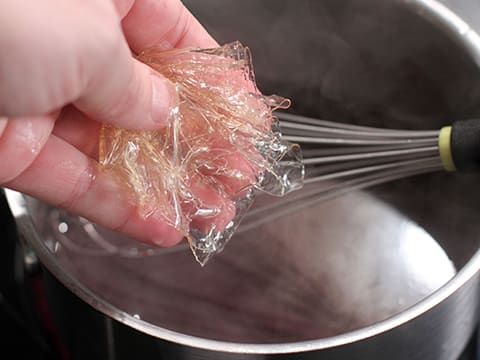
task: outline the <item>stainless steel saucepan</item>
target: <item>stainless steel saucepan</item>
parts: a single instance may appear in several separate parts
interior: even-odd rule
[[[116,251],[115,235],[97,227],[79,229],[66,221],[59,221],[61,213],[36,200],[7,190],[5,194],[27,249],[33,250],[43,265],[50,306],[66,345],[78,359],[249,359],[387,359],[457,360],[478,322],[480,252],[480,177],[474,174],[458,175],[439,173],[419,176],[348,194],[235,236],[222,252],[201,269],[186,247],[163,251],[144,251],[144,256],[127,256]],[[292,98],[294,113],[350,123],[399,128],[436,129],[457,119],[480,117],[480,36],[480,2],[439,2],[432,0],[331,0],[311,1],[265,0],[258,1],[194,0],[185,3],[220,42],[238,40],[251,47],[260,90]],[[81,245],[96,240],[92,252]]]

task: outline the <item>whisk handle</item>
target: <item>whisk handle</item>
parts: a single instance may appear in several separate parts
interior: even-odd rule
[[[480,119],[471,119],[467,120],[461,120],[453,123],[451,129],[451,154],[455,168],[459,171],[471,171],[480,170]]]

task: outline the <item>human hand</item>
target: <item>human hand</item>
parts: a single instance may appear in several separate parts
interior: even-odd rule
[[[73,0],[47,0],[40,2],[16,0],[3,0],[0,6],[0,142],[0,185],[28,194],[107,227],[133,236],[138,239],[166,246],[176,244],[183,236],[163,221],[161,217],[151,216],[145,219],[139,216],[136,207],[129,200],[127,195],[111,175],[97,170],[98,136],[101,122],[124,128],[152,130],[163,126],[171,99],[169,87],[162,77],[152,72],[150,68],[134,59],[133,54],[152,46],[167,49],[174,47],[214,47],[216,43],[178,0],[117,0],[113,1]]]

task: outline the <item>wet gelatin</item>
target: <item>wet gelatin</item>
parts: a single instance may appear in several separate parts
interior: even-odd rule
[[[304,172],[299,146],[282,141],[272,110],[289,107],[290,101],[278,96],[265,96],[257,89],[249,49],[237,41],[218,48],[208,49],[175,49],[170,51],[146,50],[137,58],[170,80],[177,96],[177,102],[171,106],[167,127],[157,131],[138,132],[106,126],[102,128],[100,142],[100,163],[104,171],[111,171],[126,184],[134,196],[141,216],[160,215],[169,223],[185,235],[198,262],[204,265],[210,256],[220,251],[233,234],[241,219],[250,206],[257,190],[280,196],[302,186]]]

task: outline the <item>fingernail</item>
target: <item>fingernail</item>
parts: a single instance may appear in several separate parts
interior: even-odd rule
[[[176,106],[178,102],[176,92],[173,84],[165,78],[158,74],[152,72],[152,120],[160,125],[167,125],[169,121],[169,115],[172,108]]]

